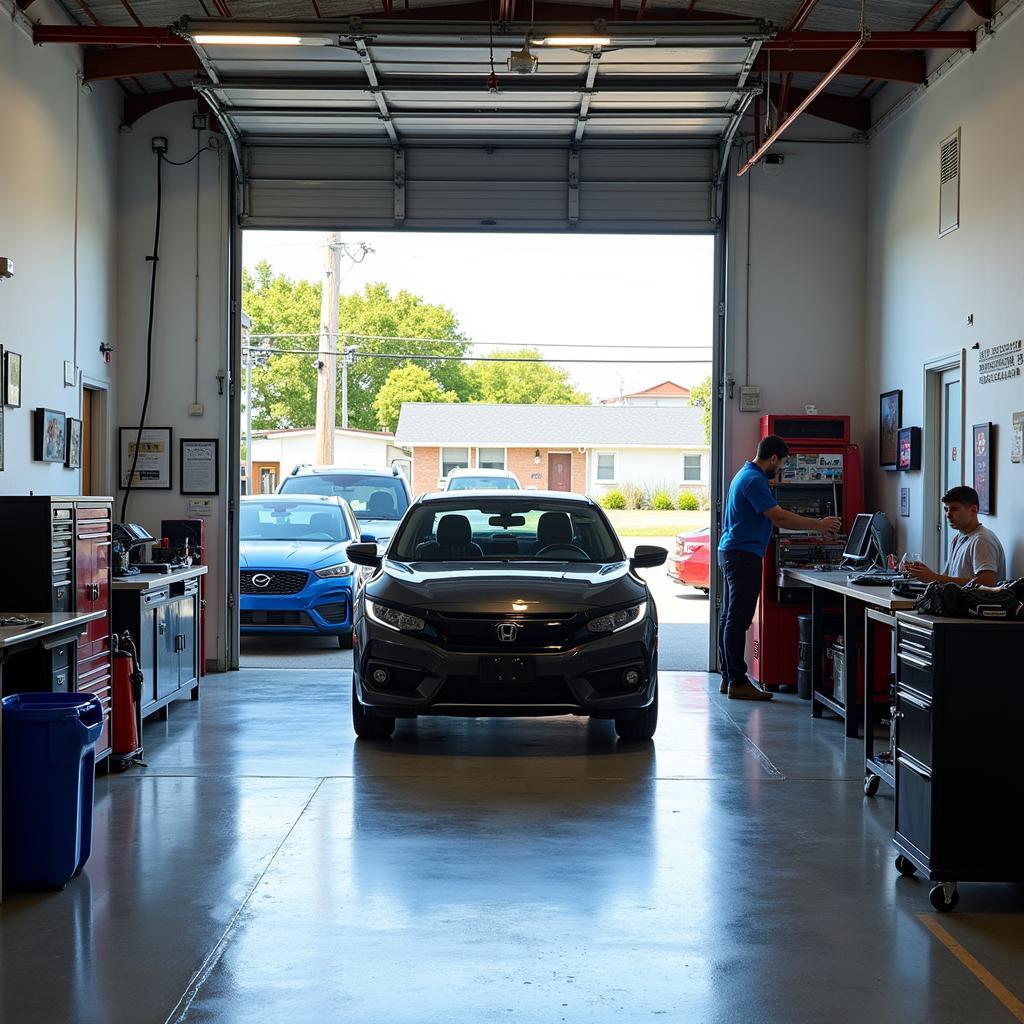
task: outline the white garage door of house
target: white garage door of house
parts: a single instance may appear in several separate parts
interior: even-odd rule
[[[194,20],[184,26],[206,70],[199,87],[227,131],[243,175],[242,227],[675,232],[710,232],[715,228],[715,187],[739,122],[755,91],[746,81],[766,31],[761,22],[649,22],[495,25],[492,33],[497,90],[489,89],[491,31],[487,22],[350,21],[342,22],[230,22],[232,36],[275,36],[288,42],[244,46],[226,36],[223,22]],[[509,54],[524,47],[537,61],[534,73],[518,74],[508,71]]]

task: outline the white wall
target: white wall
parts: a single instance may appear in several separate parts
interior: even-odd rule
[[[596,496],[601,496],[627,483],[639,485],[670,484],[672,492],[687,487],[695,487],[707,484],[710,465],[709,454],[706,449],[684,449],[632,448],[610,449],[595,448],[589,450],[587,456],[588,474],[587,493]],[[683,484],[683,454],[702,454],[702,480]],[[615,451],[615,481],[599,481],[597,477],[598,453]]]
[[[0,13],[0,254],[15,260],[15,278],[0,282],[0,344],[23,356],[22,407],[4,409],[4,470],[0,475],[0,494],[75,494],[81,490],[81,471],[32,460],[32,409],[43,406],[81,417],[81,386],[64,387],[63,361],[76,361],[84,375],[97,383],[113,386],[112,367],[104,362],[98,348],[102,341],[117,345],[116,206],[118,179],[117,144],[120,107],[119,90],[107,84],[82,92],[75,76],[81,61],[77,46],[36,47],[11,21],[5,8]],[[77,355],[75,332],[75,247],[76,165],[78,170],[78,291]],[[67,19],[41,2],[32,9],[39,17],[57,24]]]
[[[161,519],[188,517],[188,498],[180,493],[179,438],[219,438],[220,495],[213,500],[212,514],[206,521],[206,542],[210,570],[207,580],[207,659],[224,664],[226,627],[224,603],[227,584],[225,562],[227,467],[228,380],[221,389],[216,375],[227,370],[227,242],[226,238],[228,158],[225,146],[184,167],[163,167],[163,211],[153,350],[153,383],[146,423],[151,426],[173,428],[173,489],[132,491],[126,519],[142,523],[157,535]],[[153,135],[169,138],[169,160],[189,159],[214,134],[192,130],[193,103],[178,103],[147,115],[120,139],[120,201],[119,318],[121,343],[115,355],[119,397],[115,427],[138,426],[143,394],[150,272],[146,257],[152,253],[156,188],[156,162],[151,143]],[[198,365],[196,346],[196,228],[197,162],[199,207],[199,248]],[[203,415],[191,417],[188,407],[197,400],[196,385]],[[123,492],[118,491],[118,515]]]
[[[253,462],[279,462],[282,476],[288,474],[297,464],[316,464],[314,432],[304,432],[290,433],[273,433],[268,436],[255,438],[253,442]],[[384,437],[338,430],[335,439],[335,463],[340,466],[365,467],[390,467],[392,457],[402,457],[403,453]]]
[[[865,189],[866,155],[864,144],[822,143],[791,143],[783,139],[774,150],[786,158],[778,174],[770,176],[760,164],[741,179],[731,178],[727,295],[728,307],[726,373],[736,381],[734,396],[726,401],[726,457],[728,478],[754,452],[759,434],[759,414],[739,412],[739,384],[761,385],[762,413],[803,413],[806,404],[815,404],[821,414],[851,414],[854,441],[860,440],[863,378],[863,327],[866,197]],[[747,293],[747,238],[748,210],[750,227],[749,297]],[[810,118],[805,126],[809,132],[822,123]],[[749,374],[746,340],[749,308]]]
[[[1024,164],[1024,139],[1019,129],[1024,101],[1024,15],[1018,13],[969,57],[931,87],[925,97],[877,136],[870,146],[868,281],[864,422],[871,427],[868,452],[874,453],[879,392],[902,387],[904,425],[924,425],[924,362],[967,348],[966,425],[989,421],[998,425],[996,468],[996,514],[982,519],[1000,535],[1016,574],[1024,573],[1024,465],[1010,464],[1011,412],[1024,409],[1024,377],[980,386],[975,341],[983,348],[1020,338],[1024,332],[1024,198],[1019,170]],[[900,546],[919,551],[929,515],[923,505],[923,473],[889,474],[873,468],[867,479],[869,498],[891,514],[898,527]],[[956,127],[961,127],[961,227],[944,238],[938,238],[938,146]],[[902,520],[896,514],[900,486],[911,487],[912,518]],[[969,445],[964,476],[972,483]],[[966,327],[967,314],[974,314],[974,327]]]

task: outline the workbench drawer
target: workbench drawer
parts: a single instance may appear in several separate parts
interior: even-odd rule
[[[918,694],[931,699],[934,690],[933,669],[930,658],[924,658],[915,653],[910,653],[901,647],[898,651],[897,680],[898,688],[914,691]]]
[[[902,756],[898,756],[896,768],[896,833],[927,858],[932,855],[932,796],[933,785],[931,773]]]
[[[896,743],[898,752],[907,755],[920,765],[930,771],[932,767],[932,708],[931,703],[914,694],[898,689],[897,694],[896,731]]]

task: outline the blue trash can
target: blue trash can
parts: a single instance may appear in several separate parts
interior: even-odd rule
[[[83,866],[91,851],[96,745],[103,727],[103,707],[97,696],[75,693],[21,693],[3,698],[3,869],[5,889],[62,889]]]

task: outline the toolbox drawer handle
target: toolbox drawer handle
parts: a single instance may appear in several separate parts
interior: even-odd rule
[[[905,701],[923,711],[931,711],[931,704],[905,691],[899,690],[898,697],[901,701]]]
[[[899,658],[912,664],[924,670],[929,670],[933,667],[931,663],[915,657],[900,649]]]
[[[923,769],[907,758],[899,755],[897,759],[898,764],[913,772],[925,781],[930,783],[932,780],[931,774]]]

